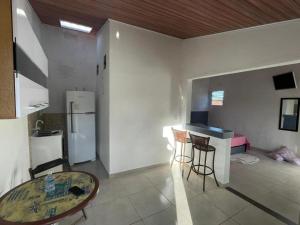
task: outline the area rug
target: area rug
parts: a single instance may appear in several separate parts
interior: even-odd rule
[[[246,164],[251,165],[256,163],[259,162],[260,159],[256,156],[255,156],[248,154],[242,153],[237,154],[231,155],[231,161],[234,161],[239,162],[243,164]]]

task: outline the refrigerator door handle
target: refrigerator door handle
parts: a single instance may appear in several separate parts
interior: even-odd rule
[[[71,133],[76,133],[74,131],[73,116],[73,106],[74,102],[72,100],[70,103],[70,113],[71,119],[70,117],[71,121]]]

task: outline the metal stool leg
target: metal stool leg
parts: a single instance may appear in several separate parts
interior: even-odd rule
[[[87,219],[87,215],[86,214],[85,209],[82,209],[82,212],[85,219]]]
[[[206,166],[207,156],[207,152],[205,152],[204,168],[203,185],[203,192],[205,192],[205,182],[206,174],[205,176],[206,172]]]
[[[187,181],[189,179],[192,169],[194,166],[192,161],[192,163],[187,177]]]
[[[183,159],[183,145],[181,142],[181,146],[180,150],[181,148],[180,153],[181,153],[180,158],[180,162],[182,165]]]
[[[187,177],[187,181],[189,179],[192,169],[194,166],[194,148],[193,145],[191,151],[192,155],[192,159],[190,169]]]
[[[215,150],[213,153],[213,175],[217,186],[219,187],[219,184],[216,178],[215,171]]]
[[[177,143],[175,142],[174,154],[171,164],[171,168],[172,166],[176,156]]]
[[[197,168],[198,174],[200,173],[199,169],[200,171],[201,159],[201,151],[202,153],[201,149],[199,152],[198,165],[198,170]]]
[[[184,175],[184,171],[185,157],[185,146],[186,148],[185,143],[182,143],[182,154],[183,152],[182,157],[182,178]]]

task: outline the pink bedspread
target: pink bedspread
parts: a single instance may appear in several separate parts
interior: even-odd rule
[[[231,140],[231,147],[237,147],[235,146],[245,145],[245,144],[247,145],[247,149],[250,147],[250,143],[248,141],[246,137],[240,134],[234,133],[234,137]]]

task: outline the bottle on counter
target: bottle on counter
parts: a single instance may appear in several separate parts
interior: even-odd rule
[[[55,190],[55,181],[52,173],[54,172],[50,171],[45,177],[45,191],[46,193],[51,195],[54,194]]]

